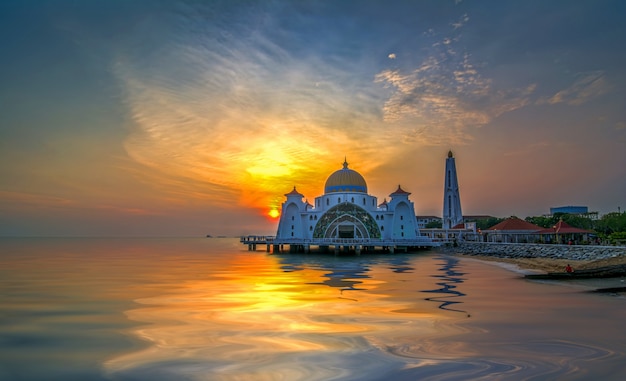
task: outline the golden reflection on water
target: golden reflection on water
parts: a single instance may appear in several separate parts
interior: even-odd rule
[[[530,282],[492,264],[437,255],[433,253],[366,255],[358,257],[335,257],[331,255],[279,255],[245,251],[237,240],[177,239],[55,239],[49,240],[0,240],[0,295],[2,299],[0,326],[0,379],[12,380],[229,380],[461,380],[474,379],[547,380],[626,379],[626,342],[622,325],[626,318],[625,299],[582,292],[580,287]]]
[[[207,278],[187,281],[165,294],[137,300],[141,307],[126,312],[130,319],[151,324],[136,329],[133,333],[150,344],[146,349],[110,360],[106,367],[113,373],[127,369],[149,367],[175,358],[179,361],[186,358],[194,362],[205,361],[211,364],[192,377],[199,379],[221,379],[256,380],[271,368],[269,379],[289,379],[288,374],[306,379],[324,379],[344,373],[346,369],[327,367],[343,355],[365,353],[374,351],[385,354],[394,346],[405,341],[412,343],[421,341],[427,352],[446,352],[445,358],[464,356],[459,345],[439,349],[427,338],[441,331],[441,325],[458,317],[442,316],[429,302],[422,307],[419,290],[433,286],[433,280],[428,277],[416,277],[411,271],[399,278],[386,279],[393,271],[377,264],[361,266],[358,259],[344,258],[315,258],[322,263],[301,266],[288,263],[293,258],[255,253],[240,253],[225,258],[219,269],[196,269],[201,273],[207,273]],[[311,356],[325,364],[323,369],[304,359]],[[414,298],[406,298],[406,292],[415,294]],[[450,325],[445,330],[459,331]]]

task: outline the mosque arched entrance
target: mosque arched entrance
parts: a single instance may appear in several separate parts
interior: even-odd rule
[[[370,214],[362,208],[354,204],[346,202],[338,205],[328,210],[318,221],[314,229],[313,238],[380,238],[381,234],[377,224]]]

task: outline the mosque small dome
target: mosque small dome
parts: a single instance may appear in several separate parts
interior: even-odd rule
[[[325,193],[346,192],[358,192],[367,193],[367,185],[362,175],[355,171],[348,168],[348,163],[344,159],[343,168],[336,171],[329,176],[325,184]]]

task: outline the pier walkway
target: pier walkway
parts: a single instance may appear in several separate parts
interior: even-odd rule
[[[311,251],[330,252],[338,253],[353,251],[358,255],[363,251],[369,251],[382,250],[391,252],[400,251],[406,252],[410,250],[423,249],[440,246],[441,242],[435,242],[427,237],[419,237],[412,239],[381,239],[359,238],[325,238],[303,239],[278,239],[273,236],[264,236],[250,235],[241,237],[240,242],[248,246],[248,250],[252,251],[256,251],[258,245],[266,245],[266,252],[270,252],[272,248],[274,253],[284,251],[286,246],[289,252],[303,252],[307,253]]]

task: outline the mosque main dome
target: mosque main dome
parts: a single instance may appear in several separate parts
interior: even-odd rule
[[[343,168],[336,171],[329,176],[325,184],[325,194],[339,192],[358,192],[367,193],[367,185],[362,175],[355,171],[348,168],[348,163],[344,159]]]

